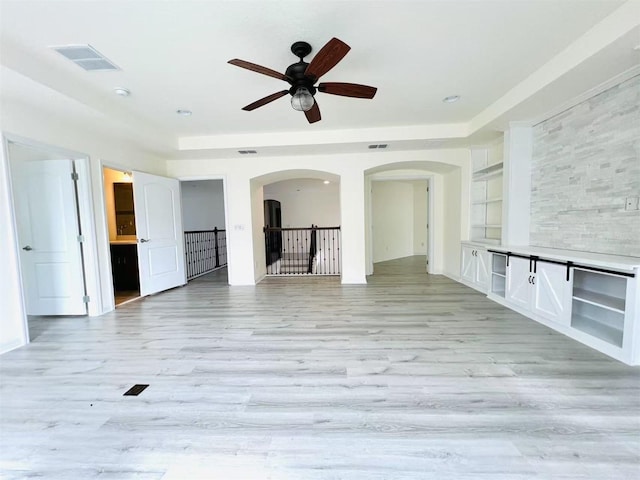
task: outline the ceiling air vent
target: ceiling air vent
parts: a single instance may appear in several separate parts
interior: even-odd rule
[[[87,71],[91,71],[120,70],[117,66],[89,45],[68,45],[64,46],[55,46],[51,48]]]
[[[369,149],[383,149],[387,148],[388,144],[373,144],[368,146]]]
[[[239,150],[238,153],[243,154],[257,154],[257,151],[255,150]]]

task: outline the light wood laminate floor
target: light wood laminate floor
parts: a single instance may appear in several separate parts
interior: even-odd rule
[[[50,318],[33,320],[33,343],[0,357],[0,477],[4,479],[103,479],[382,480],[640,479],[640,369],[628,367],[490,301],[482,295],[443,276],[422,274],[424,258],[411,258],[378,264],[367,286],[342,286],[336,278],[268,278],[256,287],[227,287],[225,269],[197,279],[184,287],[121,306],[114,312],[98,318]],[[121,395],[136,382],[151,385],[139,397]]]

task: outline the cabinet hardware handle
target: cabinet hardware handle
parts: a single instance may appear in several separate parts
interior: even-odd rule
[[[530,275],[528,278],[528,283],[532,284],[530,283],[532,283],[531,280],[532,277]]]
[[[531,282],[534,286],[535,284],[535,276],[532,276],[532,280]]]

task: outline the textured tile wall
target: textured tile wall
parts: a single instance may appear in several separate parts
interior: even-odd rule
[[[640,195],[640,76],[636,76],[534,127],[532,174],[530,245],[623,255],[640,256],[640,211],[625,211],[625,197]]]

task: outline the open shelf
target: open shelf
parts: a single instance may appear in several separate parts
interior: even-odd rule
[[[503,275],[492,273],[491,286],[491,292],[498,296],[504,298],[506,290],[506,277]]]
[[[485,180],[502,175],[503,167],[503,163],[501,162],[480,169],[473,172],[473,180],[476,181]]]
[[[503,145],[501,140],[487,145],[471,148],[472,173],[471,178],[470,205],[471,209],[470,214],[470,236],[473,241],[494,244],[500,244],[502,237],[503,182]]]
[[[605,324],[588,317],[577,315],[573,315],[571,323],[572,327],[590,335],[622,348],[623,338],[623,330],[613,326]]]
[[[494,253],[492,256],[492,273],[498,275],[502,276],[506,276],[506,256],[504,255]]]
[[[616,312],[624,314],[625,308],[625,298],[619,298],[608,295],[579,288],[574,288],[573,297],[575,300],[583,302],[603,308]]]
[[[484,200],[480,200],[472,202],[475,205],[485,205],[487,204],[500,202],[502,201],[502,197],[496,197],[494,198],[489,198]]]

